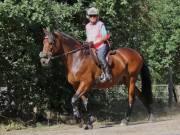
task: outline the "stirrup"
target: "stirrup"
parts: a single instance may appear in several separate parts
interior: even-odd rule
[[[100,79],[101,83],[111,80],[111,79],[110,75],[108,78],[104,73],[104,77]]]
[[[105,77],[105,73],[103,71],[99,77],[100,80],[103,80]]]

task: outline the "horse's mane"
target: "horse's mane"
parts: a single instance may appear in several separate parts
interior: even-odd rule
[[[82,43],[71,36],[67,34],[66,34],[63,32],[57,31],[57,30],[53,32],[51,32],[45,31],[45,38],[47,35],[49,42],[50,43],[54,44],[55,42],[55,35],[60,35],[64,40],[73,43],[70,45],[74,45],[72,44],[76,45],[76,48],[78,44],[80,46]]]
[[[83,43],[82,42],[77,40],[69,35],[68,35],[63,32],[57,32],[64,38],[62,39],[67,39],[68,42],[71,42],[71,46],[70,44],[71,48],[76,47],[73,49],[77,48],[81,48]],[[84,56],[86,55],[86,56],[90,54],[90,49],[86,48],[81,50],[82,51]]]
[[[81,42],[77,40],[71,36],[63,32],[59,32],[58,30],[58,33],[64,38],[62,39],[66,39],[73,44],[77,46],[77,45],[81,45]]]
[[[68,35],[67,34],[63,32],[59,32],[63,37],[76,41],[72,36]]]

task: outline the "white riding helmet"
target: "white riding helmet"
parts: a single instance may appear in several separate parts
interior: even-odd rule
[[[87,17],[89,18],[90,15],[99,15],[99,10],[94,7],[92,7],[88,9],[87,12]]]

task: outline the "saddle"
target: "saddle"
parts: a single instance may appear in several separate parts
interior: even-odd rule
[[[110,50],[106,56],[106,60],[110,68],[112,65],[112,59],[111,55],[115,55],[116,54],[116,50]],[[100,67],[100,63],[96,53],[96,50],[93,48],[92,47],[90,52],[96,64],[96,65]]]

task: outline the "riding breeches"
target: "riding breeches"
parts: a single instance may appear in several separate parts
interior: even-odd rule
[[[109,50],[109,45],[105,44],[101,47],[99,48],[98,48],[96,52],[100,63],[101,68],[103,68],[103,69],[107,67],[108,65],[106,60],[106,56]]]

